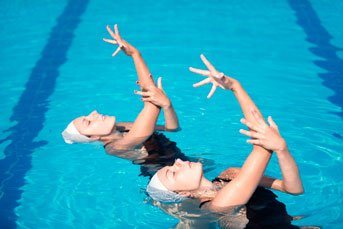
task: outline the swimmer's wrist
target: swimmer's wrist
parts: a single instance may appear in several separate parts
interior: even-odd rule
[[[168,102],[163,105],[162,108],[165,110],[171,109],[172,107],[172,105],[169,99]]]
[[[281,147],[276,150],[275,149],[275,153],[282,155],[289,153],[289,151],[286,143],[282,138],[282,144],[279,146]]]
[[[240,82],[236,80],[232,80],[232,85],[230,89],[232,92],[236,92],[237,90],[242,89],[242,87],[240,83],[238,83]]]
[[[136,49],[135,50],[131,56],[133,57],[131,58],[138,58],[142,57],[140,52]]]

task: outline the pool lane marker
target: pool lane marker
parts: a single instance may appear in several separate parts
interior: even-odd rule
[[[0,140],[0,143],[7,141],[12,141],[4,150],[5,157],[0,162],[0,228],[16,228],[16,221],[18,217],[15,213],[15,208],[20,205],[19,201],[23,192],[22,188],[25,184],[25,175],[31,169],[32,165],[31,155],[37,148],[47,144],[47,141],[34,141],[43,127],[43,123],[46,121],[45,115],[49,108],[49,98],[55,89],[56,80],[59,75],[59,68],[66,62],[67,53],[70,47],[74,37],[74,32],[81,21],[81,16],[85,11],[89,1],[87,0],[69,0],[62,13],[57,19],[57,23],[52,29],[48,40],[41,54],[41,58],[35,64],[25,88],[17,104],[14,108],[11,118],[11,122],[17,122],[14,126],[10,127],[6,132],[11,132],[7,138]]]

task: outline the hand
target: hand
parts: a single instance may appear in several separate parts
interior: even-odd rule
[[[237,81],[234,79],[224,75],[224,73],[221,73],[216,70],[211,63],[207,60],[203,54],[199,55],[206,66],[207,66],[208,70],[203,70],[197,69],[190,67],[189,70],[195,73],[209,77],[195,84],[193,84],[193,87],[198,87],[206,84],[213,83],[212,88],[207,97],[209,99],[214,93],[217,87],[221,87],[223,89],[228,89],[232,90],[233,83]]]
[[[286,143],[282,137],[281,137],[279,132],[278,127],[269,115],[268,119],[269,127],[264,121],[263,117],[259,116],[255,109],[252,109],[252,113],[254,117],[258,124],[253,124],[244,119],[241,119],[241,122],[248,127],[251,131],[248,131],[241,129],[240,132],[241,133],[252,138],[251,140],[247,140],[247,144],[248,143],[261,146],[266,149],[276,152],[282,151],[287,148]]]
[[[150,102],[157,106],[161,107],[165,109],[169,107],[170,107],[171,103],[169,99],[165,93],[162,87],[162,79],[160,76],[158,79],[158,85],[157,87],[152,85],[147,88],[142,87],[142,89],[145,91],[135,91],[135,94],[141,95],[144,97],[140,99],[145,102]]]
[[[115,24],[114,29],[115,29],[115,33],[111,30],[109,26],[106,27],[111,36],[114,40],[103,38],[104,41],[113,44],[118,44],[119,46],[116,50],[112,55],[113,57],[117,55],[122,49],[126,55],[131,56],[136,53],[138,53],[138,50],[131,45],[129,43],[122,39],[119,33],[118,29],[117,24]]]

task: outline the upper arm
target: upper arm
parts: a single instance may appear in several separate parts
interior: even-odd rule
[[[259,186],[262,187],[283,192],[286,192],[283,187],[283,182],[282,180],[271,177],[264,175],[263,175],[259,183]],[[232,180],[236,177],[237,177],[241,169],[240,167],[229,167],[218,176],[223,179],[228,179]]]
[[[263,175],[265,169],[270,159],[271,155],[270,153],[264,150],[260,150],[255,148],[253,150],[245,161],[240,171],[236,177],[232,181],[227,184],[220,190],[212,201],[212,205],[219,207],[226,207],[244,204],[248,202],[254,192],[260,181]]]

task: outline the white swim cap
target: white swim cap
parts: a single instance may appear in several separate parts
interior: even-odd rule
[[[80,134],[80,133],[75,127],[75,126],[72,121],[62,133],[62,135],[66,143],[70,144],[77,143],[89,143],[95,141],[95,140],[88,137],[84,135]]]
[[[178,203],[183,201],[187,198],[180,195],[174,192],[169,190],[162,184],[157,175],[157,173],[155,173],[148,185],[146,190],[149,195],[153,200],[166,203]]]

